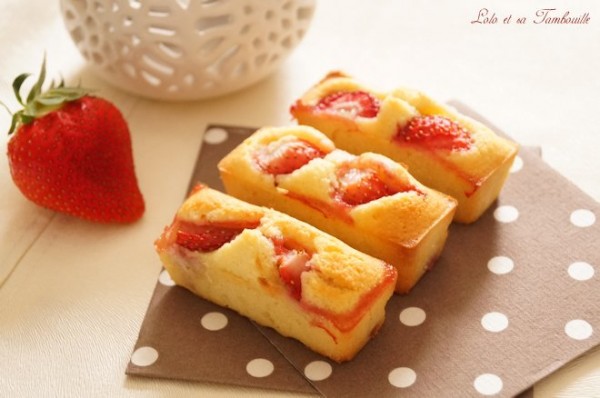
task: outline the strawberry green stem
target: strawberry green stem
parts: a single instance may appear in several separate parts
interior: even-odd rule
[[[44,56],[38,79],[31,88],[24,103],[21,93],[22,85],[31,75],[28,73],[19,74],[14,80],[12,84],[13,89],[16,99],[23,108],[13,114],[4,103],[0,102],[12,116],[11,124],[8,134],[9,136],[21,125],[31,123],[37,118],[42,116],[51,111],[61,107],[64,104],[78,99],[88,94],[90,90],[80,87],[65,87],[63,79],[57,87],[53,82],[48,90],[42,91],[46,75],[46,57]]]

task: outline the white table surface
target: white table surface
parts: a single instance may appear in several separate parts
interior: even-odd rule
[[[86,86],[99,88],[98,94],[113,101],[123,112],[131,128],[137,174],[148,208],[142,220],[130,226],[96,225],[42,209],[26,201],[11,182],[6,159],[0,162],[0,396],[181,396],[264,397],[281,395],[273,392],[211,384],[189,383],[126,377],[124,373],[161,266],[151,245],[182,200],[205,126],[210,122],[256,126],[291,123],[287,110],[294,99],[331,69],[342,69],[381,89],[402,85],[421,89],[442,100],[457,99],[471,106],[524,145],[541,145],[544,159],[596,200],[600,200],[600,71],[600,3],[595,0],[559,1],[486,0],[482,1],[412,1],[408,0],[344,1],[320,0],[311,27],[305,38],[277,72],[249,89],[213,100],[174,103],[148,100],[120,92],[93,75],[70,39],[60,17],[58,1],[28,0],[4,0],[0,1],[0,99],[15,109],[11,86],[14,76],[25,71],[37,73],[44,50],[48,57],[49,76],[57,77],[60,70],[69,82],[81,78]],[[600,350],[574,361],[534,387],[535,397],[600,397]],[[471,25],[482,6],[501,14],[533,16],[539,8],[554,7],[576,14],[589,12],[591,19],[587,25]],[[0,110],[0,126],[8,131],[9,115]],[[6,153],[7,134],[0,134],[1,153]]]

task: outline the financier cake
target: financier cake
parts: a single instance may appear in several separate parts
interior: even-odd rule
[[[442,252],[456,206],[454,199],[425,186],[412,177],[401,165],[379,154],[367,153],[356,155],[335,148],[333,142],[317,130],[308,126],[285,127],[264,127],[252,135],[220,161],[218,166],[223,183],[229,194],[252,203],[272,207],[304,221],[340,239],[356,249],[382,259],[396,267],[398,274],[396,292],[407,294]]]
[[[291,112],[300,124],[313,126],[331,138],[337,147],[353,153],[369,151],[380,153],[407,166],[411,174],[425,185],[450,195],[459,201],[454,221],[469,223],[476,221],[497,197],[507,177],[511,165],[519,149],[516,144],[495,134],[490,128],[432,99],[422,92],[403,88],[387,92],[376,92],[341,72],[332,72],[303,95],[291,108]]]
[[[178,210],[172,223],[154,244],[166,269],[177,284],[210,301],[232,309],[262,325],[273,328],[283,335],[297,339],[316,352],[340,362],[352,359],[377,331],[384,321],[386,303],[392,295],[397,274],[391,265],[355,250],[337,239],[307,224],[274,210],[249,204],[203,185],[199,185]]]

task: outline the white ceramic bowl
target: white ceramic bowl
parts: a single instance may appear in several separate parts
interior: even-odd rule
[[[66,27],[79,50],[97,73],[110,83],[127,91],[151,98],[171,100],[193,100],[226,94],[253,84],[275,70],[302,38],[312,19],[316,0],[61,0],[61,10]]]

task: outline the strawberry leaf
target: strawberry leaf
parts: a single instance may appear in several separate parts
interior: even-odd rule
[[[53,98],[51,97],[63,98],[64,102],[71,101],[80,98],[90,92],[91,90],[85,88],[79,87],[68,87],[61,86],[49,90],[45,93],[40,96],[39,100],[46,98]]]
[[[38,98],[37,103],[41,104],[45,106],[53,106],[58,105],[64,102],[64,97],[58,96],[45,96],[47,97],[42,97]]]
[[[35,118],[35,117],[24,113],[23,111],[20,115],[20,122],[24,124],[27,124],[33,122],[33,121]]]
[[[44,56],[41,69],[40,74],[37,81],[31,89],[28,95],[27,99],[27,103],[31,103],[34,99],[40,95],[41,91],[46,75],[46,57]]]
[[[20,117],[18,114],[18,112],[12,115],[11,125],[9,129],[8,135],[11,135],[14,131],[18,122],[20,121]]]
[[[16,77],[12,84],[13,90],[18,102],[22,105],[24,106],[25,105],[22,100],[20,93],[20,90],[23,83],[30,75],[29,73],[23,73]]]
[[[79,85],[76,87],[66,87],[62,76],[58,86],[53,82],[48,90],[42,93],[42,89],[46,76],[46,57],[44,56],[39,76],[37,80],[30,90],[25,101],[23,99],[21,95],[22,84],[32,74],[26,73],[21,74],[15,78],[12,84],[13,90],[17,100],[24,108],[13,114],[3,102],[2,105],[13,115],[9,132],[9,135],[13,133],[20,124],[26,124],[31,123],[34,119],[50,112],[60,107],[62,104],[76,100],[88,94],[91,90],[83,88]]]

